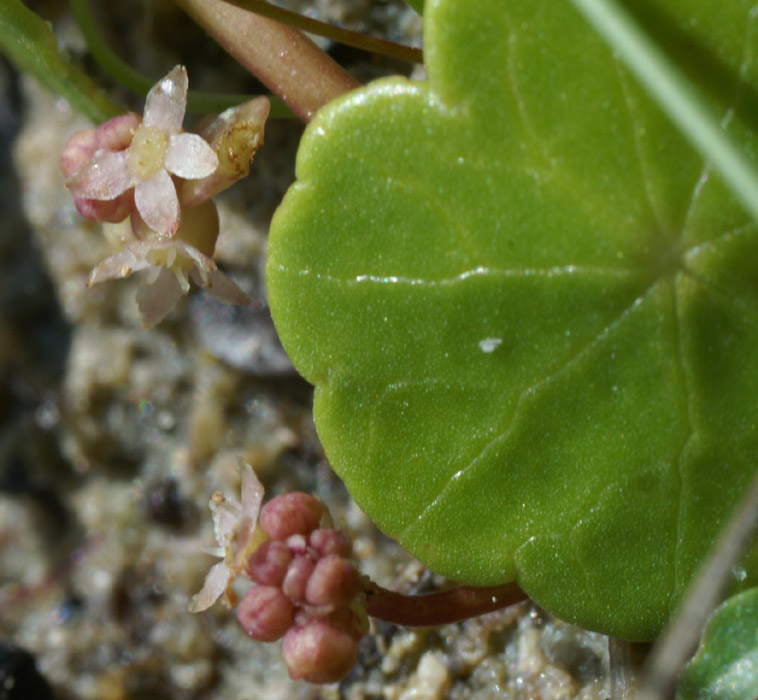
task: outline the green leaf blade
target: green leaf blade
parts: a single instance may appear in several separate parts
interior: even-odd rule
[[[282,341],[300,372],[316,386],[314,413],[327,456],[358,502],[377,523],[434,570],[468,584],[495,584],[516,578],[538,602],[564,618],[629,639],[651,639],[660,630],[754,469],[747,456],[755,453],[758,339],[751,311],[758,261],[750,220],[666,119],[568,4],[437,1],[425,9],[429,83],[384,79],[323,109],[306,132],[298,158],[297,181],[272,223],[268,276],[272,310]],[[716,442],[727,431],[734,439]]]
[[[714,612],[707,625],[700,648],[695,656],[685,669],[677,693],[677,700],[741,700],[758,696],[758,589],[751,589],[729,599]]]

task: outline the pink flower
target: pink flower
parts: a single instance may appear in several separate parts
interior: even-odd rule
[[[127,148],[109,148],[107,144],[80,137],[81,141],[67,144],[63,160],[72,152],[95,149],[90,158],[68,177],[66,185],[77,199],[107,201],[117,200],[132,190],[137,211],[150,228],[164,235],[172,236],[177,232],[180,222],[180,205],[172,175],[185,179],[198,179],[210,176],[218,166],[218,156],[200,135],[182,132],[182,124],[186,107],[188,79],[184,66],[177,66],[149,91],[142,122],[131,126],[132,138]],[[97,129],[108,133],[112,120]]]
[[[67,142],[61,157],[61,167],[65,176],[70,178],[91,159],[96,152],[104,150],[116,152],[127,150],[132,141],[135,131],[141,122],[141,118],[137,114],[129,113],[114,118],[100,125],[96,128],[77,132]],[[110,200],[88,198],[74,194],[74,200],[77,208],[81,215],[89,219],[114,223],[122,221],[129,215],[134,206],[133,190],[129,190]]]
[[[238,465],[241,476],[241,503],[231,498],[227,499],[219,492],[214,493],[209,504],[212,514],[214,526],[214,532],[218,547],[206,551],[224,560],[211,567],[200,592],[193,597],[188,608],[190,612],[201,612],[207,609],[223,595],[225,603],[231,607],[237,604],[236,597],[230,589],[233,579],[244,570],[250,556],[260,543],[259,539],[254,536],[259,512],[263,497],[263,488],[249,464],[239,458]]]
[[[149,269],[146,281],[136,295],[145,330],[151,328],[161,321],[183,295],[189,291],[191,279],[210,294],[227,303],[246,305],[250,303],[248,296],[220,270],[211,258],[219,231],[219,221],[215,204],[209,199],[198,206],[184,211],[179,229],[174,237],[161,236],[148,228],[138,215],[133,214],[131,219],[118,224],[105,226],[105,234],[120,251],[97,265],[91,272],[87,282],[88,286],[110,279],[127,277],[137,271]]]

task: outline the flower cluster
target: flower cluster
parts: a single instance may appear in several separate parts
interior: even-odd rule
[[[201,134],[185,133],[182,128],[187,99],[188,80],[185,67],[176,66],[148,92],[143,118],[131,113],[114,118],[94,129],[74,134],[64,148],[60,163],[79,212],[87,218],[106,222],[105,233],[118,252],[95,267],[87,284],[128,276],[137,270],[150,269],[145,285],[137,295],[144,325],[148,328],[160,321],[189,288],[189,278],[221,300],[231,303],[250,303],[243,291],[217,269],[212,257],[219,230],[218,215],[209,198],[247,174],[253,155],[263,140],[263,127],[269,111],[269,101],[262,97],[226,111],[207,124]]]
[[[255,584],[247,590],[238,606],[237,617],[245,633],[255,640],[268,642],[283,639],[283,656],[291,677],[315,683],[333,683],[344,677],[357,660],[359,640],[368,630],[363,581],[350,558],[352,547],[350,541],[341,533],[329,526],[329,518],[320,502],[308,494],[296,492],[276,496],[260,510],[260,528],[255,526],[263,490],[249,465],[242,463],[242,503],[226,499],[219,492],[213,495],[210,505],[219,549],[211,551],[225,559],[211,568],[203,587],[189,605],[192,612],[204,611],[221,596],[232,606],[238,601],[229,588],[236,575],[243,574]]]
[[[361,577],[350,559],[352,548],[348,539],[334,528],[320,527],[324,513],[321,503],[306,493],[294,492],[278,496],[263,507],[260,520],[261,528],[270,539],[256,549],[247,564],[246,573],[258,585],[249,589],[240,602],[237,615],[244,631],[252,638],[263,641],[273,641],[283,637],[283,655],[291,677],[317,683],[328,683],[342,679],[356,662],[359,641],[368,629]]]

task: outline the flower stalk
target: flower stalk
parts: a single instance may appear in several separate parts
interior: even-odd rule
[[[480,587],[462,586],[425,595],[408,595],[388,590],[370,582],[366,589],[368,615],[400,625],[414,627],[428,627],[457,622],[482,615],[527,600],[527,594],[514,582],[492,587]]]
[[[247,11],[221,0],[175,0],[177,4],[213,37],[226,51],[277,95],[304,122],[308,123],[319,108],[344,93],[361,85],[314,43],[297,29]]]

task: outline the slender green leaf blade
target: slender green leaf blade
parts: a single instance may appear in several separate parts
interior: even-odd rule
[[[60,54],[55,36],[47,23],[18,0],[1,0],[0,5],[0,49],[18,69],[32,75],[53,92],[63,97],[94,122],[102,122],[122,111],[107,99],[84,72]]]

